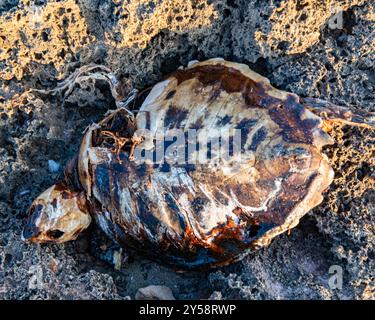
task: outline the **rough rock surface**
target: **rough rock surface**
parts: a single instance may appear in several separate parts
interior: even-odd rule
[[[139,1],[79,0],[52,1],[0,0],[0,298],[11,299],[133,299],[138,289],[152,285],[164,285],[170,288],[177,299],[202,298],[256,298],[291,299],[306,298],[329,299],[375,299],[374,204],[374,132],[346,127],[339,128],[333,133],[338,142],[326,151],[336,172],[336,178],[326,195],[326,201],[307,216],[291,234],[278,237],[270,246],[234,265],[209,272],[180,273],[137,256],[125,258],[119,271],[118,249],[109,242],[97,228],[93,227],[75,242],[59,245],[27,245],[20,240],[20,233],[27,209],[33,198],[59,178],[61,169],[77,149],[82,132],[87,125],[100,119],[107,110],[115,107],[108,86],[100,81],[79,85],[65,101],[60,95],[23,94],[29,88],[52,88],[77,67],[91,63],[101,63],[116,71],[125,88],[141,88],[154,83],[189,60],[218,57],[246,63],[256,71],[269,78],[274,86],[303,96],[318,97],[343,105],[351,104],[363,109],[375,111],[374,35],[375,7],[373,1],[319,1],[195,0],[187,1],[143,0]],[[343,271],[342,289],[331,289],[329,267],[339,265]],[[59,171],[50,170],[49,159],[61,165]]]

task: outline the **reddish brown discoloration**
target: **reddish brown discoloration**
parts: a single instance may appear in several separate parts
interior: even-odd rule
[[[205,86],[219,85],[215,91],[216,95],[219,88],[229,93],[239,92],[251,99],[257,99],[253,101],[260,101],[263,96],[264,98],[264,90],[263,86],[242,74],[239,70],[219,64],[215,65],[206,65],[194,67],[186,70],[178,70],[170,76],[177,78],[179,84],[185,81],[193,79],[197,79]]]

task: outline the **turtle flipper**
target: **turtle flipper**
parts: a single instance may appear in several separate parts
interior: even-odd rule
[[[358,126],[371,129],[375,129],[375,113],[357,109],[348,107],[338,106],[324,100],[313,98],[301,98],[301,101],[304,106],[312,112],[319,116],[324,122],[324,128],[329,132],[334,124],[339,123],[346,125]]]

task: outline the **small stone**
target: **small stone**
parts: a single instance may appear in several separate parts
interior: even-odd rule
[[[30,190],[24,190],[20,192],[19,195],[22,196],[30,193]]]
[[[38,290],[43,289],[43,270],[41,266],[37,265],[32,265],[29,269],[28,274],[32,275],[31,276],[29,279],[28,286],[28,288],[29,290],[40,289]]]
[[[214,291],[210,296],[208,299],[209,300],[221,300],[223,299],[222,294],[220,291]]]
[[[117,270],[121,270],[122,262],[122,250],[120,249],[121,250],[117,250],[113,252],[113,260],[114,268]]]
[[[48,160],[48,166],[49,170],[51,173],[55,173],[59,171],[60,167],[60,166],[61,165],[53,160]]]
[[[48,265],[50,270],[54,273],[57,273],[58,269],[58,264],[59,266],[58,260],[57,260],[53,258],[51,258],[49,265]]]
[[[136,292],[135,299],[138,300],[176,300],[174,296],[173,295],[172,291],[169,287],[157,285],[151,285],[146,287],[138,289],[137,294]]]

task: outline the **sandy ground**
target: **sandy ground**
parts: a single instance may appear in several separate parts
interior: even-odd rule
[[[80,0],[50,1],[0,0],[0,299],[133,299],[138,288],[153,284],[170,286],[176,298],[257,299],[375,299],[374,250],[374,133],[349,127],[339,128],[334,133],[337,143],[325,150],[336,172],[336,177],[322,204],[305,217],[289,236],[285,234],[274,240],[270,246],[231,266],[207,272],[179,273],[135,255],[124,260],[121,270],[115,270],[112,263],[113,255],[117,250],[95,226],[74,242],[61,245],[27,245],[21,241],[20,234],[27,210],[33,198],[61,177],[62,168],[77,149],[82,132],[87,125],[100,119],[107,110],[115,107],[107,85],[99,81],[76,87],[70,97],[22,94],[29,88],[51,88],[78,67],[91,63],[101,63],[114,70],[124,84],[124,93],[133,87],[140,89],[159,80],[166,74],[194,59],[201,60],[218,56],[248,65],[269,79],[276,87],[306,96],[323,98],[342,105],[354,105],[359,108],[375,111],[375,36],[373,27],[375,20],[374,1],[303,0],[246,1],[170,0],[138,1]],[[342,289],[330,287],[330,268],[333,264],[342,269]],[[49,166],[48,159],[60,164],[59,170]]]

